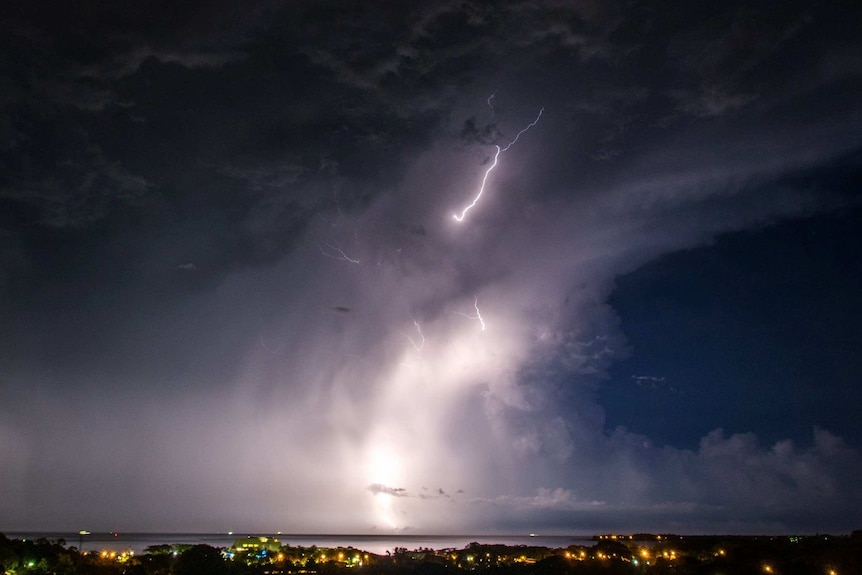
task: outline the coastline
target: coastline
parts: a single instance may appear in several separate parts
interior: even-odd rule
[[[209,533],[143,533],[97,532],[88,533],[82,539],[78,532],[56,531],[35,532],[21,531],[0,531],[9,539],[35,539],[44,538],[50,541],[64,540],[67,547],[79,547],[84,551],[132,551],[136,554],[143,553],[147,547],[155,545],[186,545],[205,544],[215,547],[229,547],[239,538],[247,536],[264,536],[278,539],[281,544],[308,547],[351,547],[374,554],[384,555],[397,547],[410,549],[429,548],[437,550],[462,548],[472,542],[484,544],[500,544],[510,546],[529,546],[559,548],[575,545],[593,545],[596,535],[545,535],[535,534],[513,535],[433,535],[411,534],[306,534],[235,532]]]

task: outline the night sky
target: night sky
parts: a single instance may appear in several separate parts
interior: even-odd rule
[[[533,0],[528,2],[171,2],[10,0],[0,25],[0,530],[222,531],[332,533],[591,533],[615,530],[699,533],[839,533],[862,528],[862,193],[862,6],[857,2],[654,2]]]

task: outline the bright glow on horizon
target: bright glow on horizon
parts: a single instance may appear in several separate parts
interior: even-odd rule
[[[377,514],[377,518],[388,527],[394,529],[398,527],[395,518],[392,504],[395,494],[385,490],[389,489],[394,490],[399,489],[401,479],[400,465],[390,449],[379,447],[371,453],[371,480],[370,485],[383,488],[376,492],[374,497]]]

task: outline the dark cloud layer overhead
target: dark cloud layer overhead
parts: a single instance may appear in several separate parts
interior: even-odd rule
[[[857,28],[862,9],[850,2],[546,2],[384,2],[8,3],[0,30],[0,530],[390,532],[591,532],[608,529],[703,532],[840,532],[859,527],[862,430],[858,421],[862,294],[862,207],[860,201],[862,50]]]

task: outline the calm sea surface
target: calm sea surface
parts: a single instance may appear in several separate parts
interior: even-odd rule
[[[460,535],[453,536],[429,535],[311,535],[248,533],[211,533],[199,534],[177,533],[93,533],[83,537],[83,551],[111,550],[116,551],[133,551],[137,554],[143,553],[146,547],[163,544],[205,544],[215,547],[230,547],[236,539],[249,535],[262,535],[277,538],[281,543],[295,546],[350,547],[376,554],[385,554],[398,546],[412,550],[420,548],[445,549],[460,549],[472,542],[491,544],[543,546],[553,548],[559,548],[575,545],[593,546],[595,542],[588,536],[581,535],[565,536]],[[80,541],[78,533],[70,532],[16,533],[6,532],[6,538],[35,539],[43,537],[53,541],[63,538],[68,546],[79,546]]]

